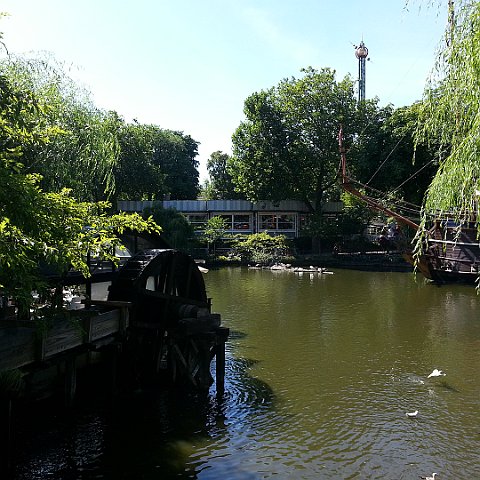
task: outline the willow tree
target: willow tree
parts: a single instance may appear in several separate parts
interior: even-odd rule
[[[417,135],[417,142],[430,142],[437,146],[437,154],[440,164],[439,168],[427,191],[424,201],[424,226],[429,215],[449,215],[459,222],[471,219],[474,213],[478,220],[478,204],[480,189],[480,2],[458,0],[454,12],[453,1],[449,1],[449,21],[443,44],[430,80],[425,90]]]
[[[160,232],[160,227],[150,219],[143,220],[139,215],[118,214],[113,216],[106,214],[110,206],[107,202],[78,202],[67,188],[56,192],[47,192],[40,187],[41,177],[38,173],[29,173],[23,163],[25,150],[41,149],[58,132],[44,121],[48,114],[48,108],[38,99],[33,91],[24,88],[20,89],[0,73],[0,296],[14,300],[24,314],[28,314],[32,301],[32,290],[49,293],[40,265],[47,265],[50,270],[62,277],[71,266],[88,277],[87,253],[115,261],[114,247],[120,243],[118,235],[126,229],[138,231],[144,230]]]
[[[0,64],[0,73],[6,77],[12,85],[20,91],[31,91],[41,104],[45,106],[40,116],[37,112],[30,112],[30,124],[41,124],[55,129],[55,135],[49,135],[47,141],[33,146],[24,146],[22,161],[28,173],[38,173],[42,175],[41,185],[45,190],[58,192],[63,188],[70,188],[77,198],[86,201],[107,200],[115,189],[113,169],[119,157],[118,131],[122,122],[115,113],[103,111],[95,106],[88,91],[75,82],[66,72],[63,65],[49,57],[24,58],[10,56]]]

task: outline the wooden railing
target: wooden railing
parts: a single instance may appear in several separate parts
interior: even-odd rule
[[[82,346],[94,349],[100,344],[124,335],[129,323],[129,312],[130,302],[89,301],[87,306],[92,305],[102,307],[102,311],[88,308],[74,311],[67,317],[38,322],[31,321],[5,320],[0,320],[0,372],[20,368],[32,363],[49,360],[61,354]]]

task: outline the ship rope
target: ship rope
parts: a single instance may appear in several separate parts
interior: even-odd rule
[[[382,191],[376,189],[368,185],[348,177],[348,183],[352,184],[365,191],[365,196],[369,198],[373,202],[381,202],[387,204],[393,205],[397,208],[403,212],[412,216],[419,217],[421,212],[421,207],[417,205],[398,198],[394,198],[391,196],[393,192],[386,193]]]
[[[425,164],[414,173],[408,178],[393,190],[393,192],[396,192],[408,182],[417,176],[421,171],[435,161],[432,158],[430,161]]]
[[[383,167],[390,157],[394,152],[399,145],[403,140],[405,138],[405,134],[404,134],[383,161],[371,177],[367,182],[366,185],[368,185],[374,178]]]

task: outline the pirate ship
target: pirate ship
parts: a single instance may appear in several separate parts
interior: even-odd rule
[[[421,238],[421,246],[414,251],[412,243],[404,241],[404,236],[398,238],[397,247],[401,252],[406,261],[410,263],[426,278],[437,283],[459,283],[474,284],[478,281],[480,269],[480,242],[478,236],[477,223],[473,217],[467,221],[459,222],[447,214],[432,219],[428,227],[424,227],[410,215],[420,210],[412,205],[405,202],[397,203],[395,208],[391,208],[386,202],[378,199],[367,186],[355,180],[347,174],[346,152],[342,140],[342,131],[339,135],[340,160],[339,183],[343,189],[366,203],[370,208],[383,213],[393,218],[401,225],[415,232],[415,238]]]

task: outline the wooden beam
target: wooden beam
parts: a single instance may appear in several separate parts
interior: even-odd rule
[[[77,382],[76,381],[76,358],[75,356],[72,358],[68,358],[65,362],[65,407],[72,407],[75,398]]]

